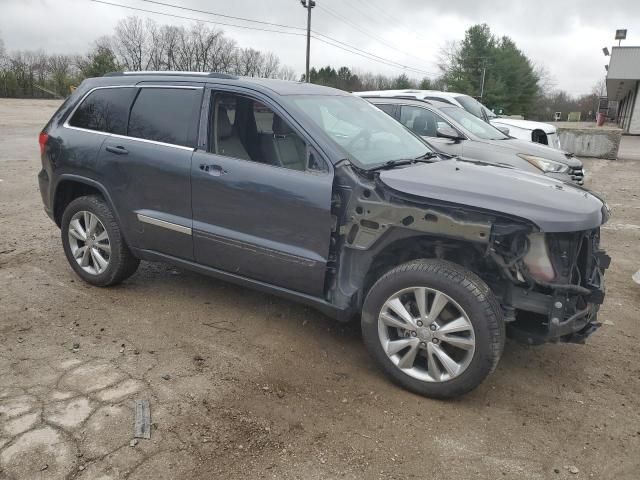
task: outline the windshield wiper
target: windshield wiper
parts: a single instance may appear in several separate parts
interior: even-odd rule
[[[418,157],[411,159],[406,159],[390,160],[378,166],[367,169],[369,172],[382,170],[394,168],[400,166],[404,166],[413,164],[418,163],[431,163],[430,160],[439,156],[434,152],[427,152],[427,153]]]

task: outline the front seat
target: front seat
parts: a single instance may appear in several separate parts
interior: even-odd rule
[[[276,163],[284,167],[299,170],[306,170],[305,144],[299,137],[279,116],[274,114],[272,123],[273,139],[273,144]]]
[[[235,127],[231,125],[226,108],[222,105],[218,105],[217,112],[216,128],[217,130],[217,154],[246,160],[250,160],[250,157],[243,145],[235,130]]]
[[[415,118],[413,124],[415,133],[424,136],[433,137],[437,137],[437,125],[435,119],[432,115],[425,114],[421,114]]]

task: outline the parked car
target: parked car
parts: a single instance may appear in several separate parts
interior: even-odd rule
[[[119,73],[84,81],[48,122],[39,137],[42,165],[38,180],[46,212],[60,228],[63,250],[74,272],[91,285],[108,286],[123,281],[136,271],[140,260],[161,261],[305,303],[343,321],[360,316],[364,341],[374,360],[394,381],[414,392],[435,397],[450,397],[470,391],[495,369],[503,349],[506,328],[529,343],[552,341],[581,342],[597,328],[597,311],[604,298],[603,274],[609,259],[601,249],[599,229],[609,216],[604,201],[591,193],[556,180],[508,168],[451,160],[438,161],[424,141],[368,102],[345,92],[309,84],[208,73]]]
[[[363,97],[390,115],[415,133],[421,136],[438,150],[451,155],[461,156],[486,162],[510,166],[521,169],[544,174],[566,181],[572,181],[579,185],[584,183],[583,163],[573,155],[564,153],[546,146],[510,137],[488,123],[481,120],[460,107],[434,100],[430,101],[399,97]]]
[[[424,100],[437,100],[458,106],[484,121],[504,130],[512,137],[545,145],[558,150],[562,150],[561,143],[555,126],[547,123],[502,117],[498,116],[473,97],[464,94],[431,90],[422,90],[407,89],[403,90],[392,90],[361,92],[353,92],[358,95],[371,96],[400,96],[411,97]]]

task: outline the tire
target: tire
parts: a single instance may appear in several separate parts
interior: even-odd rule
[[[361,324],[364,342],[371,355],[393,381],[410,391],[432,398],[450,398],[465,394],[478,386],[496,367],[503,351],[505,339],[505,327],[500,306],[487,285],[478,276],[451,262],[439,260],[416,260],[395,267],[379,279],[368,292],[364,303]],[[419,309],[418,298],[425,298],[423,309]],[[401,346],[407,344],[406,348],[394,353]],[[440,313],[435,313],[444,304]]]
[[[63,213],[61,225],[61,236],[65,255],[75,273],[88,283],[97,286],[103,287],[116,285],[134,274],[138,267],[140,261],[132,253],[126,244],[120,228],[111,209],[101,196],[94,195],[77,198],[70,202]],[[86,235],[94,221],[93,216],[97,219],[94,224],[95,240]],[[83,251],[87,253],[86,266],[81,265],[85,260]],[[100,257],[96,256],[93,251],[97,251]],[[75,253],[80,256],[77,260]],[[81,239],[84,233],[85,240]]]

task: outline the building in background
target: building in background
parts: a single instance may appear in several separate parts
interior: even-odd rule
[[[628,134],[640,134],[640,46],[618,46],[612,48],[606,80],[608,100],[617,102],[617,124]]]

